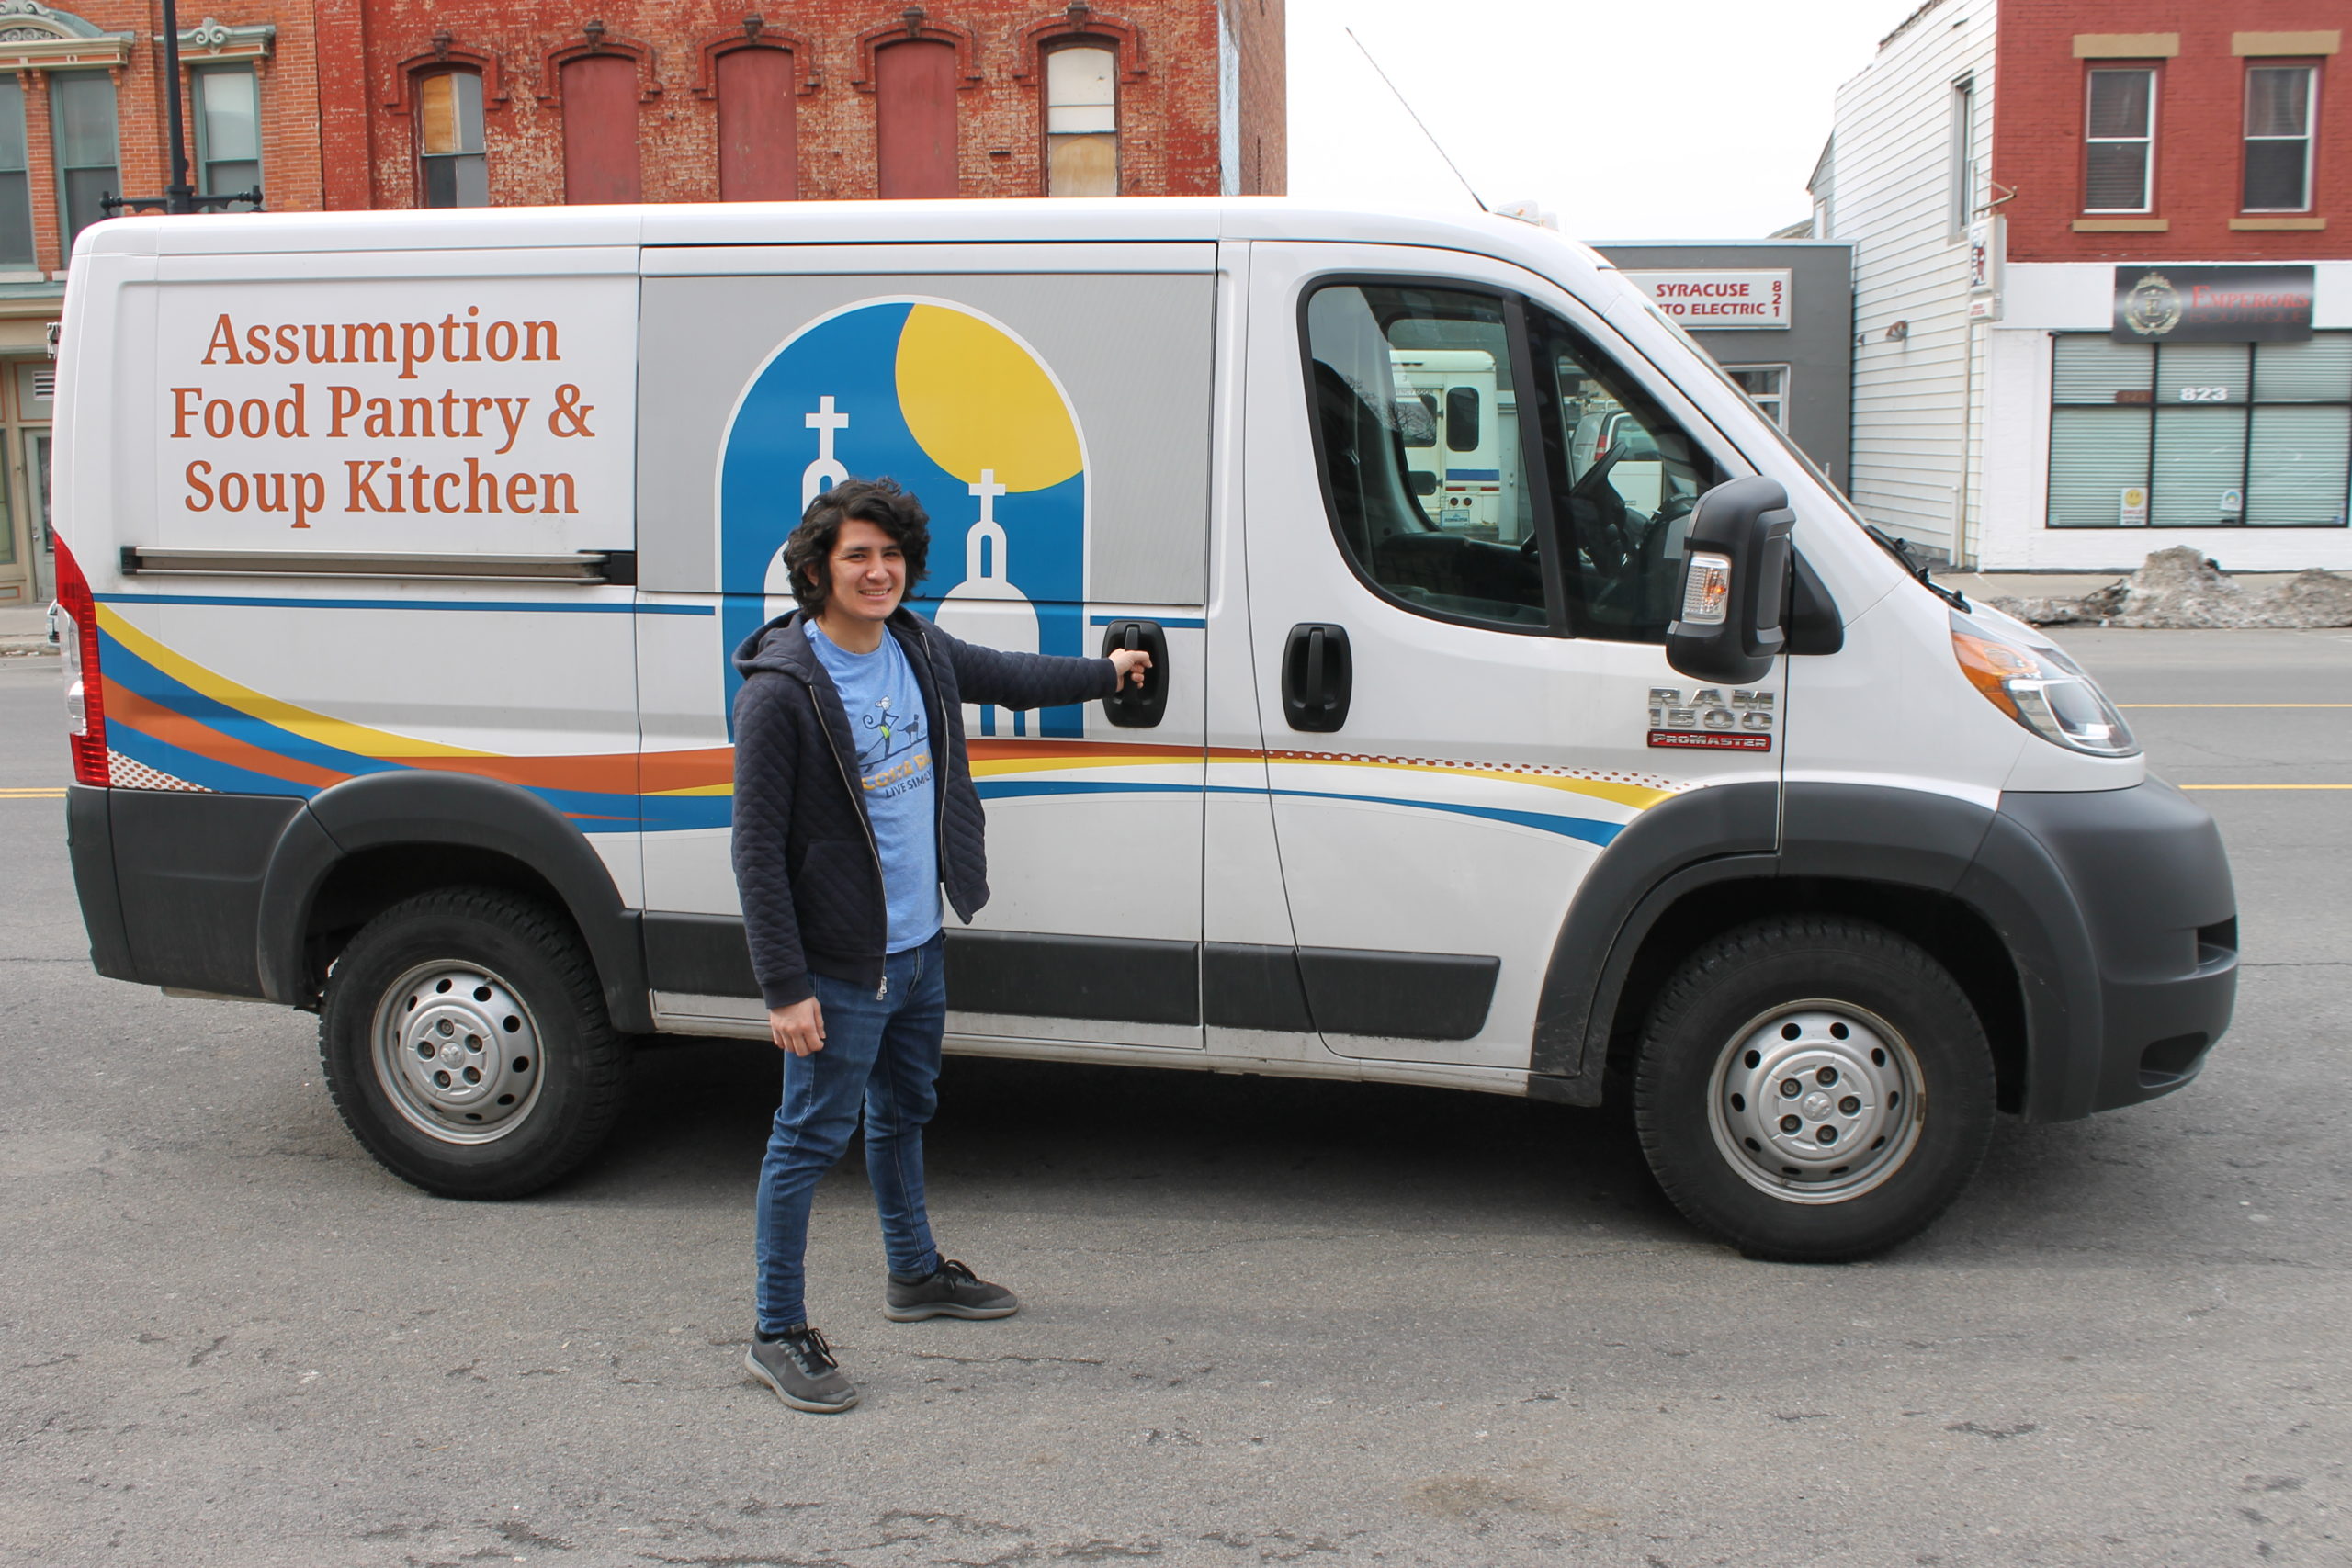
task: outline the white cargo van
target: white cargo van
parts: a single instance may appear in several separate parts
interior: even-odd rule
[[[126,219],[88,230],[75,251],[58,382],[56,506],[70,683],[72,855],[97,969],[126,981],[317,1010],[328,1082],[351,1129],[393,1171],[437,1193],[504,1197],[547,1183],[587,1156],[621,1110],[628,1039],[653,1032],[766,1037],[729,867],[730,648],[783,604],[776,551],[808,499],[847,475],[892,475],[930,508],[933,573],[916,604],[963,637],[1064,655],[1132,642],[1156,654],[1150,687],[1094,707],[966,715],[990,832],[994,902],[948,945],[952,1048],[1002,1056],[1396,1082],[1629,1106],[1665,1189],[1695,1221],[1761,1256],[1849,1258],[1915,1234],[1967,1182],[1999,1111],[2046,1122],[2143,1100],[2188,1082],[2229,1020],[2236,961],[2233,891],[2211,820],[2148,773],[2123,724],[2089,680],[2040,635],[1917,581],[1685,337],[1589,250],[1508,219],[1354,214],[1271,201],[1116,200]],[[1493,498],[1468,527],[1413,457],[1434,388],[1461,400]]]

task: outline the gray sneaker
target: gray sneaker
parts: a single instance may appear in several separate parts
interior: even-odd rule
[[[805,1325],[771,1342],[754,1339],[745,1353],[746,1369],[771,1388],[785,1404],[797,1410],[820,1414],[840,1413],[858,1404],[860,1392],[840,1371],[829,1346],[819,1330]]]
[[[886,1293],[885,1316],[894,1322],[907,1322],[943,1316],[978,1320],[1005,1318],[1020,1311],[1020,1302],[1013,1292],[1001,1286],[979,1280],[969,1267],[955,1259],[944,1259],[932,1274],[911,1283],[889,1276]]]

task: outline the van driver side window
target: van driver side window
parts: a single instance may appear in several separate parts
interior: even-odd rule
[[[1331,522],[1357,573],[1391,599],[1436,617],[1539,633],[1550,630],[1541,552],[1545,531],[1537,527],[1521,442],[1510,327],[1501,298],[1467,289],[1368,283],[1332,283],[1310,295],[1306,314],[1312,410]]]
[[[1676,612],[1689,520],[1699,495],[1724,478],[1700,446],[1580,332],[1538,308],[1529,308],[1538,415],[1575,635],[1606,640],[1660,642]]]
[[[1660,642],[1675,611],[1690,516],[1700,493],[1724,478],[1702,447],[1581,332],[1532,304],[1469,288],[1335,280],[1309,295],[1306,314],[1312,412],[1330,521],[1350,562],[1366,583],[1404,606],[1435,617],[1526,632],[1559,630],[1602,640]],[[1542,452],[1522,451],[1521,396],[1531,396]],[[1545,553],[1557,554],[1563,606],[1547,604]],[[1514,343],[1514,321],[1525,321],[1526,341]]]

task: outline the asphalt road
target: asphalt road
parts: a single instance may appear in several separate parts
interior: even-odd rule
[[[1833,1269],[1758,1265],[1697,1237],[1655,1192],[1628,1133],[1602,1114],[1436,1091],[953,1061],[932,1146],[935,1213],[950,1250],[1019,1288],[1030,1307],[1007,1323],[890,1325],[879,1317],[879,1248],[861,1173],[839,1173],[820,1195],[811,1305],[868,1395],[845,1417],[797,1416],[742,1376],[752,1181],[775,1088],[772,1055],[742,1044],[661,1044],[641,1053],[634,1108],[600,1164],[540,1199],[500,1207],[433,1201],[388,1178],[342,1133],[319,1085],[310,1019],[265,1008],[169,999],[90,973],[52,800],[4,793],[62,783],[53,662],[6,661],[0,676],[0,1563],[1004,1564],[1072,1562],[1698,1564],[2341,1564],[2352,1559],[2350,1064],[2346,1060],[2352,790],[2209,790],[2239,874],[2247,959],[2237,1024],[2199,1084],[2164,1101],[2070,1125],[2001,1128],[1978,1183],[1928,1235],[1874,1263]],[[2352,702],[2352,633],[2103,633],[2066,639],[2129,705],[2131,716],[2166,775],[2187,784],[2352,784],[2352,709],[2233,705]]]

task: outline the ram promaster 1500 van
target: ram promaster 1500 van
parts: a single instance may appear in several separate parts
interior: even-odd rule
[[[1916,1234],[1973,1175],[2000,1111],[2043,1122],[2144,1100],[2188,1082],[2229,1020],[2236,964],[2233,893],[2212,821],[2157,779],[2097,685],[2041,635],[1919,580],[1681,333],[1591,251],[1509,219],[1341,213],[1276,201],[1125,200],[551,209],[120,220],[88,230],[75,250],[58,378],[55,497],[73,765],[71,852],[96,968],[126,981],[316,1011],[328,1087],[353,1133],[386,1167],[435,1193],[512,1197],[574,1168],[620,1115],[630,1038],[658,1032],[766,1038],[729,867],[731,649],[787,602],[777,552],[809,498],[847,476],[893,476],[930,510],[933,569],[914,604],[961,637],[1056,654],[1148,647],[1150,685],[1093,706],[964,715],[989,822],[994,902],[948,942],[951,1048],[980,1055],[1441,1086],[1631,1109],[1657,1178],[1690,1218],[1758,1256],[1851,1258]]]

